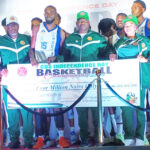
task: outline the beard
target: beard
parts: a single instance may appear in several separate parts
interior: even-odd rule
[[[17,38],[18,34],[18,32],[14,33],[10,33],[8,32],[6,33],[10,36],[9,37],[13,38]]]
[[[47,25],[48,24],[52,24],[54,22],[55,18],[51,19],[53,20],[46,20]]]
[[[121,26],[123,27],[119,26],[118,25],[117,30],[121,30],[125,27]]]

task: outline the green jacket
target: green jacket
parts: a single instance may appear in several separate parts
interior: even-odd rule
[[[88,33],[83,36],[83,38],[76,32],[73,33],[67,37],[63,45],[63,51],[64,61],[71,62],[89,61],[95,61],[101,59],[101,60],[108,59],[107,52],[107,43],[104,37],[99,34],[99,33],[89,30]]]
[[[146,58],[149,58],[150,56],[150,39],[146,37],[142,36],[138,34],[136,34],[136,36],[138,40],[138,42],[135,41],[132,45],[137,44],[139,53],[140,54]],[[150,86],[150,62],[146,63],[140,63],[140,68],[141,74],[140,72],[141,78],[141,84],[143,88],[148,88],[149,90]],[[132,51],[130,50],[130,46],[132,46],[131,42],[133,41],[128,41],[130,40],[126,37],[122,37],[124,38],[119,39],[117,43],[115,45],[116,51],[118,54],[119,49],[123,49],[127,51],[124,51],[124,53],[129,54],[128,52]],[[122,58],[127,59],[128,59],[127,55],[124,57]],[[135,56],[134,58],[136,58]],[[131,56],[131,53],[130,54]]]
[[[7,64],[20,64],[29,63],[29,56],[28,54],[30,46],[30,37],[26,35],[20,34],[19,33],[18,37],[15,42],[7,35],[5,35],[1,37],[0,38],[0,57],[1,61],[0,66],[1,69],[6,68],[7,68]]]
[[[138,34],[136,34],[136,37],[138,38],[136,38],[134,43],[133,44],[133,45],[136,44],[138,45],[138,49],[139,53],[140,53],[146,58],[150,57],[149,56],[150,48],[150,39],[146,37],[142,36]],[[126,48],[126,54],[129,50],[130,51],[127,47],[128,45],[129,49],[132,44],[129,44],[133,41],[128,40],[130,39],[126,37],[122,37],[124,38],[119,39],[117,43],[115,45],[116,52],[118,52],[118,50],[122,48]],[[123,58],[126,59],[128,58]]]

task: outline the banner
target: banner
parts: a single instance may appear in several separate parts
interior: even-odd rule
[[[97,69],[101,69],[101,78],[108,82],[117,93],[125,99],[126,99],[135,105],[139,105],[140,92],[139,77],[139,61],[132,59],[130,60],[117,60],[113,62],[109,61],[80,62],[72,63],[53,63],[49,65],[47,64],[39,64],[38,68],[31,66],[31,64],[16,64],[8,65],[8,77],[3,77],[2,82],[3,85],[7,85],[8,90],[23,104],[28,107],[54,107],[56,103],[63,104],[63,107],[70,106],[73,102],[77,100],[84,91],[89,83],[96,79],[92,84],[91,88],[86,95],[82,100],[76,107],[97,107],[97,77],[95,73]],[[104,107],[117,106],[123,106],[126,105],[116,98],[105,85],[102,81],[101,83],[102,91],[102,103]],[[8,104],[8,108],[15,108],[20,107],[7,95]]]

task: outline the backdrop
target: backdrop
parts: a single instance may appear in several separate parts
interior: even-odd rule
[[[131,7],[133,3],[134,0],[82,0],[0,0],[0,21],[5,17],[9,15],[15,15],[18,17],[20,25],[20,33],[25,33],[30,34],[31,32],[31,19],[35,17],[39,17],[44,20],[44,8],[49,5],[54,5],[57,9],[58,13],[61,15],[62,19],[60,26],[67,31],[67,32],[72,33],[74,29],[76,20],[76,13],[79,11],[84,10],[88,12],[89,12],[90,19],[91,23],[91,26],[93,30],[97,31],[97,26],[100,20],[100,19],[109,17],[115,19],[116,15],[121,12],[128,14],[132,13],[131,12]],[[144,0],[147,6],[147,9],[145,13],[145,17],[149,17],[150,11],[150,1],[148,0]],[[5,33],[5,32],[1,25],[0,27],[0,35],[6,34]]]

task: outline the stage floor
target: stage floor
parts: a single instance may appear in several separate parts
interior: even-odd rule
[[[150,146],[99,146],[95,147],[76,147],[64,148],[64,150],[150,150]],[[61,148],[51,147],[49,148],[43,150],[58,150]],[[29,149],[25,148],[27,149],[21,148],[17,149],[10,149],[13,150],[36,150],[34,149]],[[4,148],[4,150],[11,150],[8,148]]]

